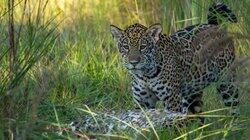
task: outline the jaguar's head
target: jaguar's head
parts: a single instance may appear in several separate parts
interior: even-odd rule
[[[162,28],[160,24],[155,24],[151,26],[148,28],[140,24],[136,23],[128,27],[124,30],[121,29],[113,25],[111,25],[111,32],[113,36],[117,43],[118,48],[124,62],[124,66],[132,73],[146,73],[156,68],[156,61],[155,57],[156,43],[159,39],[160,33],[161,35]]]

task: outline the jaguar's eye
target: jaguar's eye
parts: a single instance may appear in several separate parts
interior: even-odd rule
[[[129,44],[128,46],[129,41],[128,38],[124,38],[121,42],[121,48],[126,49],[124,50],[129,50]]]
[[[147,46],[146,44],[142,44],[141,46],[140,44],[140,50],[145,50]]]
[[[128,51],[129,50],[129,46],[127,45],[121,45],[119,48],[120,53],[124,53]]]
[[[127,50],[129,49],[129,46],[127,44],[123,44],[122,47]]]
[[[142,39],[141,41],[140,48],[141,51],[146,49],[147,45],[147,40],[146,39]]]

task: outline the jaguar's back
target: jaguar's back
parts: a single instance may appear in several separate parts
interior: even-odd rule
[[[182,97],[187,98],[183,105],[185,111],[185,106],[189,106],[192,110],[192,112],[198,112],[193,109],[196,106],[201,106],[202,104],[201,97],[202,99],[202,89],[214,82],[219,81],[217,84],[217,90],[221,95],[223,99],[226,106],[236,106],[238,103],[238,88],[234,85],[235,77],[235,73],[230,67],[235,59],[235,54],[234,43],[232,38],[228,36],[226,29],[221,28],[220,24],[223,18],[231,22],[237,22],[237,19],[234,13],[224,4],[219,3],[214,5],[209,9],[208,18],[208,24],[199,24],[190,26],[180,30],[176,32],[170,36],[171,40],[177,44],[182,44],[174,46],[179,47],[180,51],[180,57],[182,65],[182,70],[184,73],[182,89]],[[237,110],[233,110],[233,114],[237,112]],[[218,14],[222,16],[218,18]],[[191,101],[193,104],[189,105]]]
[[[179,51],[179,57],[181,61],[182,66],[182,70],[184,73],[185,77],[183,82],[184,84],[185,91],[182,91],[188,94],[197,91],[203,88],[211,83],[216,81],[219,79],[220,73],[223,69],[228,68],[233,62],[235,58],[235,54],[234,45],[232,38],[228,39],[226,43],[222,49],[218,47],[216,50],[208,50],[210,49],[214,49],[214,47],[207,47],[208,44],[215,41],[219,42],[228,36],[225,29],[219,29],[220,27],[216,25],[206,24],[199,24],[201,25],[196,25],[188,27],[178,31],[170,36],[171,40],[176,44],[178,44],[173,47],[178,47]],[[204,60],[197,61],[197,59],[202,59]],[[212,55],[207,53],[213,53]],[[201,53],[204,56],[200,56]],[[206,54],[203,53],[205,50]]]

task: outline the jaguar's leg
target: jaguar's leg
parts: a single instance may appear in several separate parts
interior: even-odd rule
[[[139,84],[135,81],[133,81],[132,85],[133,97],[135,102],[143,107],[144,107],[148,109],[155,108],[156,103],[158,100],[158,98],[144,86],[140,84]]]
[[[182,103],[182,112],[188,114],[197,114],[202,112],[203,100],[202,102],[203,91],[199,91],[195,93],[194,93],[183,98]],[[199,117],[200,120],[203,125],[204,122],[204,117]]]
[[[223,80],[220,81],[218,87],[217,85],[217,90],[218,92],[222,97],[224,103],[226,107],[231,107],[231,115],[239,115],[239,110],[238,106],[239,102],[238,96],[239,98],[238,88],[235,81],[236,79],[236,74],[231,72],[232,73],[228,73],[224,78],[223,76]]]

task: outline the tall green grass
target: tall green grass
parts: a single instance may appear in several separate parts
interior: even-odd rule
[[[186,0],[175,1],[171,0],[111,0],[107,1],[99,0],[76,0],[72,1],[62,0],[40,0],[36,1],[26,0],[15,0],[14,14],[16,35],[21,28],[20,39],[16,39],[18,46],[18,73],[14,79],[9,79],[8,74],[9,65],[8,58],[8,19],[7,0],[2,0],[0,4],[0,91],[0,103],[2,98],[8,92],[9,85],[14,84],[15,90],[12,104],[15,111],[13,118],[5,118],[1,115],[1,125],[7,120],[11,119],[15,128],[13,132],[14,137],[29,138],[46,138],[50,139],[61,138],[68,139],[75,138],[70,132],[59,135],[53,128],[58,129],[58,124],[61,128],[69,129],[65,125],[79,116],[80,112],[74,108],[82,108],[86,105],[93,110],[122,109],[130,109],[134,107],[130,89],[130,78],[126,71],[122,66],[118,51],[109,31],[109,25],[114,24],[122,28],[137,22],[147,25],[160,22],[163,26],[163,33],[170,34],[189,25],[206,22],[206,15],[208,8],[214,1]],[[226,115],[226,111],[214,111],[211,116],[207,116],[205,128],[201,129],[196,125],[192,125],[188,128],[175,130],[165,130],[161,132],[157,132],[160,139],[203,139],[207,138],[214,139],[234,139],[238,138],[245,139],[250,132],[248,127],[250,114],[249,107],[249,86],[242,94],[241,112],[243,117],[239,119],[240,125],[235,127],[231,123],[231,119],[226,117],[220,117],[220,115]],[[250,20],[249,15],[250,9],[250,0],[244,0],[238,1],[222,0],[235,11],[239,19],[239,23],[235,24],[229,24],[229,31],[243,34],[248,36],[250,32]],[[223,104],[213,87],[208,87],[204,97],[205,103],[204,107],[205,111],[216,110],[224,108]],[[250,56],[249,40],[242,40],[236,40],[237,52],[239,56]],[[125,137],[131,139],[136,138],[131,134],[122,132],[121,137]],[[0,127],[0,138],[2,138],[4,129],[2,125]],[[153,134],[147,133],[150,139],[154,139]],[[1,112],[6,104],[1,104]],[[246,85],[249,83],[242,83],[241,86]],[[236,134],[238,137],[231,137]]]

